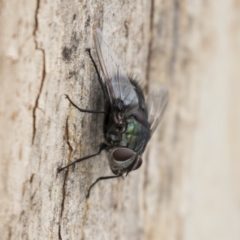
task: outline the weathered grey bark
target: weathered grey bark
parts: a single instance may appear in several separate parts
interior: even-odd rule
[[[240,58],[235,57],[233,47],[240,54],[240,49],[235,37],[239,36],[238,17],[234,9],[239,9],[239,1],[232,0],[225,6],[213,1],[208,2],[171,0],[153,1],[117,1],[42,1],[6,0],[1,2],[0,29],[0,122],[1,126],[0,137],[1,151],[0,183],[1,199],[0,225],[1,239],[148,239],[197,239],[197,223],[191,220],[200,215],[194,212],[187,218],[186,210],[191,206],[188,192],[192,160],[198,159],[198,141],[194,142],[193,134],[199,138],[206,137],[198,126],[198,103],[205,97],[206,89],[201,90],[201,85],[208,76],[208,63],[217,51],[214,44],[225,35],[220,30],[222,23],[218,12],[213,9],[220,7],[227,16],[230,22],[224,29],[234,31],[233,39],[226,43],[227,51],[233,44],[232,53],[238,63]],[[94,152],[102,137],[102,117],[80,113],[70,106],[63,94],[68,94],[80,107],[92,109],[103,108],[102,96],[95,71],[84,49],[93,45],[93,30],[97,27],[101,28],[128,72],[145,82],[147,89],[158,88],[161,84],[168,85],[170,92],[169,106],[161,126],[155,134],[145,153],[143,166],[124,179],[101,182],[93,189],[90,199],[86,200],[85,195],[89,186],[97,177],[110,174],[106,154],[81,163],[58,175],[56,173],[57,167],[69,163],[74,159]],[[239,73],[234,61],[234,73],[232,78],[236,78]],[[233,147],[234,160],[239,158],[239,152]],[[229,86],[236,88],[240,85],[230,81]],[[239,119],[239,115],[232,111],[234,118]],[[227,63],[223,61],[218,67],[222,67]],[[239,189],[234,199],[239,199]],[[227,70],[226,78],[230,76]],[[216,102],[212,107],[218,107]]]

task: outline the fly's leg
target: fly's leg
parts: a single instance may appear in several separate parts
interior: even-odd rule
[[[107,91],[106,93],[106,88],[104,84],[100,75],[100,73],[97,67],[95,60],[94,61],[92,54],[91,55],[91,50],[92,49],[88,48],[85,50],[87,51],[90,58],[93,64],[95,69],[98,76],[98,80],[100,84],[105,97],[108,96]]]
[[[99,177],[94,183],[91,183],[93,184],[89,187],[88,192],[86,196],[86,198],[89,198],[90,194],[90,192],[93,186],[100,181],[103,180],[111,179],[121,177],[122,175],[121,173],[120,175],[108,176],[103,177]]]
[[[109,146],[105,143],[101,143],[99,147],[99,149],[97,153],[83,157],[79,159],[77,159],[73,162],[63,167],[59,167],[57,170],[58,173],[65,169],[66,168],[70,167],[70,166],[75,164],[77,163],[93,157],[99,155],[102,151],[103,150],[107,148]]]
[[[97,66],[93,58],[91,53],[91,49],[89,48],[87,48],[86,51],[88,54],[92,62],[97,73],[99,79],[101,79],[100,74],[98,70]]]
[[[67,94],[65,94],[65,96],[73,106],[77,109],[82,112],[91,113],[100,114],[98,113],[102,114],[106,114],[106,112],[105,111],[101,111],[89,110],[80,108],[71,100]]]

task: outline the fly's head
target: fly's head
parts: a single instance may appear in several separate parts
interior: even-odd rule
[[[111,151],[109,160],[109,164],[112,171],[115,175],[118,175],[126,173],[128,174],[131,171],[138,169],[142,164],[142,160],[141,156],[129,148],[119,147],[120,148],[115,148]]]

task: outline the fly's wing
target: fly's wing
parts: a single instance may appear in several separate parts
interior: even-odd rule
[[[101,76],[104,83],[106,87],[108,95],[108,98],[111,104],[113,104],[115,100],[120,99],[124,102],[126,109],[125,116],[129,115],[135,111],[138,107],[138,98],[134,87],[131,83],[119,61],[111,49],[109,44],[103,37],[102,32],[98,29],[96,29],[94,38],[97,54],[99,60],[101,71]]]
[[[168,100],[168,90],[166,87],[162,87],[158,92],[151,92],[148,96],[147,102],[148,108],[148,121],[150,125],[150,127],[151,135],[152,135],[163,116],[165,110],[167,106]]]

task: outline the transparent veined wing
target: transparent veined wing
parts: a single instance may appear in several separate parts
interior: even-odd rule
[[[131,83],[124,70],[120,62],[115,55],[107,41],[104,38],[101,31],[96,28],[94,38],[97,55],[100,64],[102,81],[103,81],[106,87],[109,100],[112,105],[116,99],[120,100],[121,99],[126,107],[125,116],[129,115],[135,111],[138,107],[138,98],[134,87]]]
[[[168,89],[165,87],[161,87],[159,91],[157,92],[152,92],[149,94],[148,95],[147,101],[148,111],[148,121],[150,125],[150,130],[152,135],[162,118],[168,103]]]

